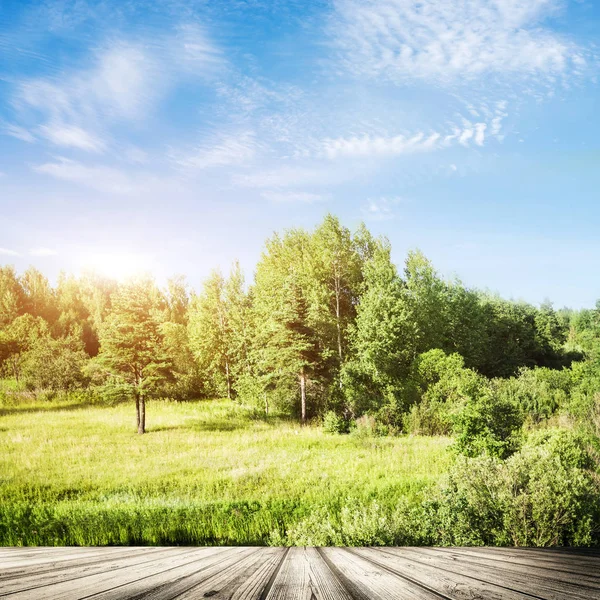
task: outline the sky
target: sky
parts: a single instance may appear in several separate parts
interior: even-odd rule
[[[600,3],[588,0],[171,0],[44,1],[0,0],[0,264],[13,264],[20,273],[32,264],[54,280],[61,270],[77,273],[90,268],[118,278],[145,269],[160,279],[182,273],[196,289],[213,267],[225,270],[238,258],[250,279],[267,237],[286,228],[313,227],[329,212],[352,230],[363,220],[372,232],[389,237],[395,261],[401,266],[409,250],[420,248],[444,277],[459,277],[466,285],[537,304],[549,298],[555,306],[592,307],[600,296],[600,132],[598,76],[600,72]]]

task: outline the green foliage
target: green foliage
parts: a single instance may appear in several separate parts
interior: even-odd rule
[[[537,438],[507,460],[501,461],[494,457],[462,458],[451,471],[448,482],[437,498],[425,504],[430,543],[449,545],[579,546],[599,544],[600,492],[597,475],[585,468],[587,461],[578,442],[561,434]]]
[[[28,388],[34,390],[43,390],[55,392],[66,391],[84,387],[86,380],[84,369],[88,357],[83,348],[83,344],[78,336],[66,338],[53,339],[48,336],[37,340],[25,354],[22,367],[22,378]]]
[[[454,447],[457,452],[466,456],[473,457],[481,455],[504,458],[514,453],[519,447],[523,416],[519,408],[513,403],[501,397],[493,390],[486,390],[479,395],[466,400],[453,418],[453,430],[455,437]]]
[[[555,370],[547,368],[521,368],[517,377],[503,380],[495,380],[493,384],[497,392],[501,397],[518,405],[526,416],[534,423],[538,423],[544,419],[548,419],[563,408],[567,408],[568,400],[571,394],[573,385],[573,374],[569,369]]]
[[[267,545],[273,532],[284,533],[319,508],[335,517],[345,505],[358,515],[375,500],[383,512],[393,512],[401,503],[414,506],[447,469],[451,458],[447,450],[449,439],[412,437],[378,438],[370,444],[351,436],[326,435],[320,426],[300,426],[288,418],[256,419],[254,413],[228,400],[185,402],[148,401],[152,416],[146,436],[136,436],[132,430],[133,417],[130,403],[117,403],[110,407],[93,398],[84,401],[72,395],[50,401],[22,396],[9,405],[0,405],[0,497],[0,545],[179,544]]]
[[[327,433],[334,434],[339,434],[348,433],[350,429],[348,421],[342,417],[338,415],[333,411],[327,411],[323,417],[323,431]]]
[[[447,435],[452,431],[453,416],[464,404],[475,400],[487,391],[487,383],[485,379],[473,371],[464,367],[464,359],[458,354],[446,355],[442,350],[434,349],[418,356],[414,363],[411,378],[414,385],[413,393],[417,397],[404,421],[407,432],[431,435]]]

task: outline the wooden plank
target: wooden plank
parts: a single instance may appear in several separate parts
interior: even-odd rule
[[[193,597],[202,597],[202,593],[198,592],[198,587],[212,577],[221,573],[229,573],[240,565],[246,565],[250,560],[254,560],[260,555],[259,548],[239,547],[237,548],[227,548],[224,552],[205,558],[198,558],[159,572],[150,573],[145,576],[135,580],[122,583],[102,592],[84,597],[96,600],[120,600],[124,598],[131,600],[169,600],[182,597],[192,588],[194,592]]]
[[[515,573],[505,572],[501,566],[489,567],[481,563],[473,564],[464,564],[457,560],[453,560],[445,553],[439,549],[427,548],[390,548],[390,551],[399,556],[423,562],[434,566],[439,569],[444,569],[450,573],[457,573],[463,575],[475,576],[483,582],[509,587],[514,590],[529,594],[535,597],[542,597],[548,600],[564,600],[568,598],[583,600],[588,600],[592,594],[582,586],[575,585],[564,582],[554,582],[542,576],[526,575]]]
[[[290,548],[279,572],[264,600],[353,600],[351,596],[340,581],[331,570],[315,548],[299,547]]]
[[[418,582],[430,590],[437,592],[454,600],[470,600],[474,598],[484,598],[488,600],[522,600],[530,596],[503,586],[488,583],[479,580],[475,577],[441,570],[435,566],[421,563],[404,558],[380,548],[357,548],[352,551],[380,566],[384,566],[399,576],[406,577]]]
[[[587,568],[579,567],[570,567],[568,563],[544,563],[531,558],[521,558],[501,553],[487,552],[483,549],[475,551],[468,548],[459,548],[455,549],[445,548],[439,550],[446,553],[454,559],[466,563],[476,564],[481,563],[491,566],[501,567],[505,571],[513,570],[527,574],[531,573],[549,578],[576,583],[586,582],[592,587],[600,587],[600,560],[595,567],[593,562],[588,563]]]
[[[428,600],[522,600],[526,598],[544,600],[589,600],[600,597],[600,552],[586,549],[565,551],[512,548],[276,548],[223,547],[202,548],[111,547],[107,548],[0,548],[0,597],[14,599],[59,600],[189,600],[200,598],[219,600]]]
[[[337,548],[322,548],[324,554],[342,574],[346,578],[355,584],[360,594],[365,598],[370,598],[380,600],[396,600],[400,597],[404,600],[417,600],[446,599],[447,597],[441,594],[434,593],[413,582],[398,576],[364,558],[353,553],[349,549]]]
[[[258,589],[258,594],[253,595],[255,599],[259,597],[267,583],[269,577],[280,562],[284,552],[281,548],[257,548],[254,553],[242,561],[238,561],[226,569],[222,569],[209,573],[182,594],[175,596],[178,600],[190,600],[201,597],[209,597],[214,600],[231,599],[236,593],[248,580],[256,582],[256,578],[264,584],[261,586],[253,585],[240,597],[251,598],[250,589]],[[195,578],[188,578],[188,583]]]
[[[171,552],[177,555],[178,550],[167,550],[155,548],[151,554],[147,553],[131,552],[129,556],[123,555],[117,557],[107,556],[104,560],[98,561],[97,557],[92,564],[71,563],[65,568],[61,562],[59,567],[52,569],[36,569],[25,574],[21,573],[13,576],[9,575],[0,580],[0,597],[21,590],[30,590],[41,587],[49,586],[55,583],[67,581],[72,581],[97,574],[108,573],[114,574],[116,571],[142,565],[151,566],[154,562],[163,560],[166,553]]]
[[[147,557],[162,551],[160,548],[131,548],[127,552],[113,553],[99,553],[91,555],[86,555],[82,558],[71,558],[53,561],[47,560],[42,563],[35,566],[34,574],[37,576],[47,573],[59,573],[63,576],[75,569],[95,565],[101,565],[108,562],[118,563],[124,559],[143,557]],[[19,578],[32,576],[32,566],[26,566],[21,563],[20,566],[14,566],[4,569],[0,569],[0,584],[4,581],[11,580]]]
[[[95,595],[133,581],[137,581],[154,574],[185,566],[204,557],[219,560],[218,553],[227,550],[222,548],[203,548],[190,550],[189,548],[168,548],[163,550],[155,560],[123,569],[119,569],[115,572],[109,571],[58,582],[51,585],[34,588],[35,592],[30,589],[11,594],[11,600],[31,598],[34,593],[36,600],[58,600],[79,599]]]

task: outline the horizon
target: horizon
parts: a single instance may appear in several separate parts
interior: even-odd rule
[[[392,257],[400,269],[408,250],[419,248],[444,278],[459,277],[465,286],[538,305],[548,298],[556,307],[591,308],[600,296],[600,285],[592,276],[600,259],[598,188],[600,124],[595,114],[598,98],[600,7],[588,0],[470,1],[354,0],[214,3],[169,1],[140,3],[20,2],[5,2],[0,28],[0,261],[22,272],[31,264],[55,282],[60,271],[76,274],[84,269],[151,270],[158,281],[182,273],[195,290],[214,267],[225,271],[238,258],[249,283],[266,239],[274,232],[295,227],[313,228],[329,212],[352,230],[363,220],[374,235],[387,235],[392,245]]]

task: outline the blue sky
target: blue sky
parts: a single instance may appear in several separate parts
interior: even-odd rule
[[[77,272],[90,267],[120,276],[139,268],[153,271],[159,279],[182,272],[196,288],[212,267],[226,268],[238,257],[250,277],[265,240],[273,231],[295,226],[312,227],[329,211],[353,229],[363,219],[372,231],[390,237],[398,264],[410,249],[419,247],[445,276],[457,275],[468,285],[537,304],[549,297],[556,306],[591,307],[600,296],[600,204],[600,123],[598,105],[600,6],[588,0],[257,0],[114,2],[0,0],[0,263],[14,264],[21,272],[31,263],[54,279],[61,269]]]

